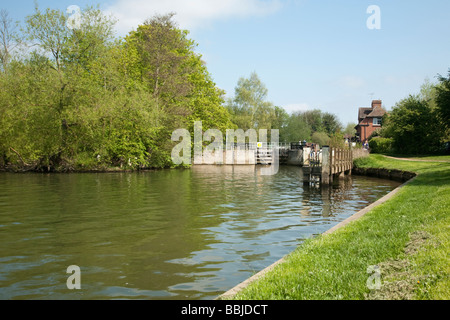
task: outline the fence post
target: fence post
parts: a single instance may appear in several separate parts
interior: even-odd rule
[[[330,150],[329,146],[323,146],[322,151],[322,155],[321,180],[322,184],[330,184],[332,181],[332,177],[330,174],[330,169],[331,163],[330,158]]]

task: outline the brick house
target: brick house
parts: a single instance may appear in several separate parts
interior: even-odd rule
[[[358,124],[355,128],[357,132],[356,134],[358,141],[364,143],[374,131],[380,128],[383,115],[387,112],[382,107],[382,100],[373,100],[370,108],[359,108],[358,117]]]

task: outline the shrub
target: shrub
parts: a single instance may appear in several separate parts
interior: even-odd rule
[[[391,153],[393,150],[393,139],[391,138],[373,137],[369,142],[369,146],[371,150],[371,152],[376,153]]]

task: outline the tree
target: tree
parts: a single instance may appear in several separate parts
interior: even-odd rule
[[[272,125],[271,129],[275,129],[279,130],[279,141],[282,142],[287,142],[286,132],[287,124],[288,126],[289,114],[282,107],[276,106],[274,108],[275,115],[275,119],[272,121]]]
[[[357,124],[355,123],[348,123],[344,130],[344,134],[352,136],[355,136],[356,132],[356,129],[355,128]]]
[[[440,146],[443,132],[438,125],[429,125],[439,123],[439,119],[437,113],[432,110],[426,101],[422,99],[417,95],[410,95],[409,97],[402,100],[395,105],[383,125],[387,127],[386,132],[394,139],[393,144],[394,150],[400,153],[418,154],[432,153],[438,151]]]
[[[281,135],[285,142],[293,142],[297,141],[310,140],[321,145],[328,144],[330,138],[341,131],[342,125],[334,114],[325,112],[325,113],[318,109],[313,109],[315,110],[300,111],[292,113],[285,122],[285,124]]]
[[[286,127],[284,131],[284,142],[297,142],[305,140],[309,141],[311,138],[311,128],[307,122],[306,122],[302,112],[293,112],[287,121]]]
[[[12,62],[8,68],[8,72],[0,78],[0,143],[5,163],[11,162],[17,164],[21,167],[35,167],[42,166],[48,167],[53,158],[60,151],[61,123],[59,113],[55,111],[58,101],[58,81],[55,77],[56,73],[48,68],[49,62],[48,58],[34,52],[26,60]]]
[[[66,66],[70,66],[79,68],[83,71],[98,75],[102,72],[99,70],[110,69],[104,63],[104,57],[109,53],[111,46],[115,46],[114,41],[114,27],[116,20],[109,16],[106,16],[100,9],[88,6],[81,12],[79,26],[71,30],[67,36],[66,42],[62,49],[61,54]]]
[[[179,29],[173,19],[174,13],[161,16],[157,15],[146,20],[144,24],[139,26],[136,31],[130,33],[125,39],[123,47],[125,55],[123,59],[125,67],[125,75],[130,91],[137,87],[141,87],[152,95],[156,104],[155,108],[166,115],[159,120],[160,131],[158,135],[158,143],[152,147],[152,154],[155,159],[155,150],[158,150],[158,159],[170,159],[171,140],[167,138],[174,129],[185,128],[193,132],[194,121],[202,121],[203,130],[214,128],[218,129],[225,133],[227,129],[234,127],[228,110],[223,106],[224,100],[224,92],[217,87],[207,70],[205,63],[201,59],[201,55],[197,54],[194,50],[197,45],[194,41],[188,38],[188,31]]]
[[[426,101],[430,108],[433,110],[436,108],[437,87],[437,85],[430,82],[428,78],[427,78],[421,86],[420,89],[419,95],[420,99]]]
[[[18,24],[16,22],[15,25],[10,17],[9,19],[9,13],[5,9],[1,9],[0,12],[0,58],[1,68],[5,73],[12,56],[12,52],[20,43],[17,32],[16,32]]]
[[[268,129],[272,128],[272,123],[276,118],[276,114],[275,109],[272,103],[267,101],[267,97],[268,91],[266,87],[255,72],[252,72],[248,78],[241,77],[238,81],[237,85],[235,88],[235,96],[228,104],[228,108],[233,116],[233,122],[240,128],[244,130],[253,129]]]
[[[314,143],[316,143],[320,145],[321,146],[328,145],[330,142],[330,137],[324,132],[315,132],[312,134],[311,141]]]
[[[324,129],[325,132],[329,135],[331,135],[342,130],[342,125],[338,119],[336,115],[326,112],[322,114],[322,125]]]
[[[309,110],[302,112],[302,116],[307,124],[311,128],[312,132],[321,132],[325,131],[324,124],[323,126],[322,115],[323,117],[321,110],[317,109],[313,109],[315,110]]]
[[[189,100],[188,106],[191,111],[191,114],[188,118],[188,130],[193,131],[193,125],[195,121],[202,121],[202,126],[203,130],[214,129],[220,130],[225,138],[226,129],[232,129],[236,126],[231,122],[231,115],[226,107],[224,107],[224,91],[218,88],[211,78],[211,76],[207,70],[205,63],[201,60],[201,56],[192,54],[191,57],[191,67],[193,71],[190,74],[188,79],[192,86],[192,90],[188,96]]]
[[[448,130],[450,129],[450,68],[448,74],[448,78],[442,77],[444,76],[439,75],[439,80],[440,82],[438,86],[436,86],[436,105],[438,114],[441,120],[442,125]]]
[[[67,44],[67,40],[70,35],[70,30],[66,27],[67,17],[63,11],[47,8],[44,13],[40,11],[36,3],[35,13],[26,18],[26,27],[25,32],[29,41],[35,41],[34,45],[39,46],[44,52],[51,53],[54,59],[55,65],[55,70],[60,71],[61,69],[61,65],[62,53]]]
[[[150,90],[153,94],[156,100],[160,100],[167,105],[176,101],[178,102],[188,95],[192,89],[192,85],[188,80],[192,65],[190,60],[195,44],[193,41],[187,38],[188,32],[177,28],[176,24],[172,20],[174,13],[163,15],[157,15],[152,18],[147,20],[128,36],[126,40],[131,50],[135,50],[139,57],[138,63],[141,80],[145,82]]]

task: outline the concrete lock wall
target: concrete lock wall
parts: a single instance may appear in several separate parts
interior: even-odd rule
[[[240,164],[247,164],[252,165],[256,164],[256,159],[255,150],[227,150],[220,152],[203,152],[203,158],[202,164],[220,165],[221,164],[229,165]]]
[[[232,165],[237,164],[248,164],[252,165],[256,164],[256,154],[255,150],[236,150],[232,149],[234,150],[226,150],[223,152],[224,158],[224,164]]]

